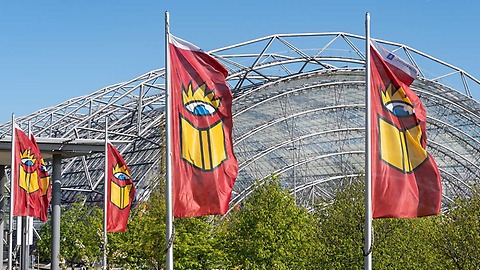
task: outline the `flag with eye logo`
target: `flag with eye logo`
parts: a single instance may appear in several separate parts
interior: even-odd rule
[[[232,190],[238,171],[238,164],[233,152],[232,135],[232,94],[226,83],[227,70],[216,60],[196,46],[175,36],[169,35],[171,98],[170,103],[171,123],[172,167],[173,213],[175,217],[186,217],[222,214],[227,212]]]
[[[130,174],[130,170],[123,158],[111,143],[107,143],[107,175],[108,179],[107,183],[107,205],[106,209],[107,221],[107,232],[122,232],[126,231],[130,211],[135,195],[136,190],[133,184],[133,181]]]
[[[41,202],[38,204],[41,205],[40,214],[40,220],[46,223],[48,211],[51,199],[52,188],[48,171],[45,165],[45,162],[41,155],[40,150],[36,142],[36,140],[33,134],[30,134],[30,140],[34,147],[34,152],[38,157],[38,169],[39,185],[41,192]]]
[[[12,180],[13,186],[13,216],[22,216],[39,217],[44,223],[46,220],[46,211],[44,210],[44,206],[42,194],[41,175],[43,175],[40,171],[40,164],[43,160],[41,156],[35,141],[31,141],[27,135],[18,127],[15,124],[14,133],[14,141],[15,143],[12,152],[14,159]]]
[[[410,87],[417,74],[417,70],[411,65],[391,52],[372,41],[370,62],[371,70],[371,121],[370,126],[372,139],[371,146],[372,161],[371,165],[372,185],[372,212],[373,218],[391,217],[400,218],[406,218],[419,217],[438,214],[441,206],[442,191],[439,171],[433,157],[427,152],[426,113],[424,106],[419,98]]]

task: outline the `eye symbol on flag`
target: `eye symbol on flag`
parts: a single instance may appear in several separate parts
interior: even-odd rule
[[[34,154],[31,154],[30,149],[26,149],[26,150],[20,153],[21,163],[19,170],[18,182],[19,186],[23,189],[28,193],[33,193],[39,190],[38,175],[35,165],[37,161]]]
[[[126,173],[122,172],[115,172],[117,173],[113,173],[115,174],[113,175],[116,179],[124,181],[126,180],[130,180],[131,179]]]
[[[220,99],[216,97],[214,92],[212,91],[209,92],[206,88],[206,84],[205,83],[201,85],[195,90],[192,89],[192,83],[188,84],[188,89],[183,89],[182,96],[183,104],[187,111],[196,116],[210,116],[215,114],[220,104]]]
[[[30,154],[30,150],[28,149],[21,153],[21,163],[23,164],[26,171],[30,172],[35,169],[34,166],[36,162],[36,160],[33,154]]]
[[[406,95],[404,91],[401,87],[394,90],[392,85],[389,85],[386,91],[381,90],[381,97],[383,105],[394,117],[392,119],[397,119],[401,127],[390,120],[378,117],[379,125],[380,152],[381,160],[404,173],[411,173],[427,159],[427,153],[421,144],[422,132],[421,128],[415,117],[415,112],[412,103]]]
[[[393,101],[385,104],[385,107],[393,114],[398,117],[405,116],[413,115],[414,113],[414,109],[411,103],[409,103],[402,101]]]
[[[389,111],[394,115],[398,117],[413,115],[415,113],[412,102],[408,98],[405,94],[403,89],[401,87],[395,90],[393,88],[392,84],[390,84],[385,91],[381,91],[382,97],[382,102],[385,108]]]

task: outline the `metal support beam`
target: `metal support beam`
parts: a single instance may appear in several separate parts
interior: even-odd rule
[[[6,199],[5,192],[5,186],[6,182],[5,171],[5,166],[1,165],[0,166],[0,261],[3,265],[3,259],[4,260],[3,256],[4,250],[4,231],[5,209],[4,211],[5,203],[5,197]]]
[[[60,250],[60,227],[61,205],[61,175],[62,170],[61,165],[62,159],[61,155],[53,154],[53,173],[52,196],[51,202],[52,208],[52,218],[51,216],[52,224],[52,239],[51,245],[52,249],[51,258],[51,270],[59,270],[60,268],[59,256]]]

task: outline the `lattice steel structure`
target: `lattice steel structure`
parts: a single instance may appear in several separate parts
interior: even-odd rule
[[[232,205],[239,203],[249,195],[258,181],[273,174],[279,175],[284,186],[292,190],[298,204],[309,207],[318,198],[331,198],[335,190],[342,181],[348,181],[364,172],[365,122],[365,41],[363,36],[339,33],[318,33],[273,35],[214,50],[209,52],[226,66],[229,72],[228,82],[234,95],[233,107],[234,119],[234,148],[241,167],[232,198]],[[105,116],[109,118],[109,139],[124,141],[119,147],[130,166],[138,188],[137,200],[144,200],[151,190],[162,178],[161,173],[164,119],[164,69],[157,69],[130,80],[103,88],[90,94],[69,100],[18,119],[22,126],[30,122],[34,135],[42,137],[104,139]],[[428,149],[439,165],[444,189],[443,200],[445,207],[456,196],[468,196],[471,186],[480,178],[480,104],[472,97],[472,93],[480,93],[480,81],[458,68],[405,45],[381,40],[376,40],[419,68],[420,74],[412,86],[424,103],[428,114]],[[82,193],[91,202],[103,202],[103,153],[63,160],[62,203],[74,202]],[[0,125],[0,136],[10,136],[11,123]]]

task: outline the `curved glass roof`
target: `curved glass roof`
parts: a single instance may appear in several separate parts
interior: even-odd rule
[[[331,198],[336,188],[364,172],[365,122],[365,38],[347,33],[305,33],[273,35],[214,50],[209,52],[226,66],[230,74],[227,81],[234,95],[233,107],[234,121],[233,135],[235,152],[241,169],[232,194],[232,205],[241,202],[264,178],[274,174],[279,175],[284,186],[290,188],[298,203],[309,207],[317,198]],[[104,139],[105,120],[108,116],[109,139],[124,142],[117,146],[130,167],[137,186],[137,200],[145,199],[153,187],[162,179],[165,81],[163,68],[154,70],[130,80],[103,88],[88,95],[75,98],[17,119],[17,123],[24,127],[30,122],[32,132],[38,137],[81,139]],[[421,98],[427,110],[428,150],[438,163],[442,177],[444,207],[456,196],[468,196],[472,184],[480,179],[480,104],[472,97],[472,93],[480,93],[480,81],[461,69],[405,45],[387,41],[376,40],[418,68],[421,73],[411,87]],[[103,202],[103,154],[93,154],[88,156],[63,159],[62,203],[77,201],[78,195],[87,195],[87,201]],[[11,123],[0,124],[0,137],[10,136]]]

